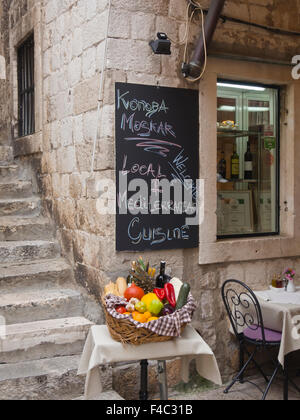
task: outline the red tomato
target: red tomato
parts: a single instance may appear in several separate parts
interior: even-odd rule
[[[126,308],[124,306],[120,306],[116,308],[116,311],[121,314],[124,314],[126,312]]]

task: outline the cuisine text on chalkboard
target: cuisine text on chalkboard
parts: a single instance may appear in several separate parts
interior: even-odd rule
[[[198,224],[188,222],[194,213],[197,202],[197,182],[199,171],[199,103],[198,92],[193,90],[121,83],[116,83],[116,170],[117,190],[116,247],[118,251],[135,251],[192,248],[197,247],[199,242]]]

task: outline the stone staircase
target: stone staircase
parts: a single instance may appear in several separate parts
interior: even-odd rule
[[[72,268],[61,256],[60,247],[55,238],[55,230],[50,220],[43,215],[40,197],[34,194],[31,180],[21,166],[13,163],[12,148],[0,146],[0,318],[5,319],[6,327],[5,336],[0,336],[0,400],[9,399],[73,399],[83,394],[84,378],[78,378],[76,374],[80,357],[88,331],[93,324],[102,322],[99,304],[75,283]]]

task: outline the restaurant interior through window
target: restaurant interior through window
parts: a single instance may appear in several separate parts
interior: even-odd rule
[[[217,117],[217,183],[218,207],[217,211],[218,225],[218,239],[247,236],[274,235],[279,234],[279,92],[279,88],[245,83],[238,83],[218,80]]]

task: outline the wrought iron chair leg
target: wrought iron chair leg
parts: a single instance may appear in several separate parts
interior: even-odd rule
[[[224,390],[224,394],[228,394],[229,391],[238,380],[240,380],[241,377],[243,377],[243,375],[249,365],[253,359],[254,355],[256,352],[256,350],[255,350],[250,357],[246,363],[235,378],[233,380],[229,386]]]
[[[262,369],[253,357],[253,362],[255,366],[261,374],[265,380],[267,384],[269,383],[269,379],[266,375]],[[249,356],[250,356],[250,352],[247,351],[247,348],[246,351],[248,355]]]
[[[240,344],[240,365],[239,370],[242,371],[245,362],[244,359],[245,350],[244,348],[244,344],[242,341]],[[239,379],[240,383],[243,384],[244,382],[244,371],[243,371]]]
[[[274,372],[271,378],[265,391],[263,395],[262,400],[265,400],[272,384],[280,368],[280,364],[278,363]]]

